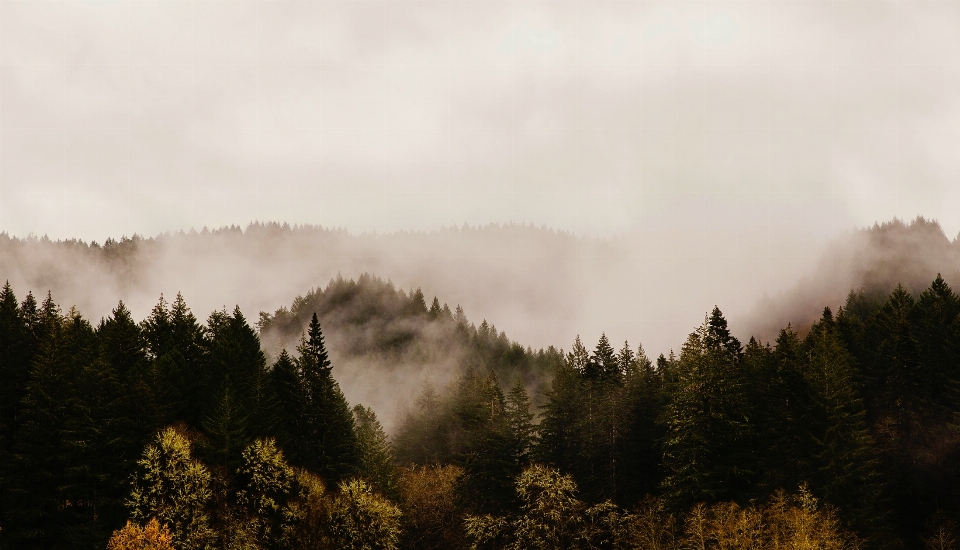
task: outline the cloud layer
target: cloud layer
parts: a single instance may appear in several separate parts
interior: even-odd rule
[[[960,228],[950,215],[960,206],[955,151],[960,139],[960,9],[953,2],[659,1],[201,0],[4,0],[0,5],[0,226],[10,233],[92,238],[272,219],[346,226],[354,230],[433,229],[444,223],[528,222],[605,235],[639,230],[655,234],[679,217],[694,232],[721,230],[734,239],[766,223],[765,211],[789,209],[796,230],[818,240],[842,227],[920,213],[940,219],[949,233]]]

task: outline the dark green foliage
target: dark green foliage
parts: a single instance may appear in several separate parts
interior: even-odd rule
[[[219,392],[212,400],[212,403],[201,423],[206,439],[200,444],[204,455],[213,463],[225,465],[232,469],[240,464],[242,450],[251,439],[250,434],[250,420],[249,413],[238,400],[234,394],[233,386],[227,376]]]
[[[609,499],[625,502],[640,498],[655,487],[659,478],[660,451],[658,442],[662,434],[656,423],[656,418],[663,403],[662,380],[640,347],[635,355],[627,343],[618,355],[603,334],[593,354],[588,354],[578,337],[554,380],[552,390],[548,393],[540,427],[538,453],[540,460],[553,464],[572,474],[590,501]]]
[[[756,455],[753,451],[757,444],[755,425],[750,420],[752,413],[745,386],[746,382],[740,359],[741,345],[726,329],[726,322],[717,308],[696,332],[691,333],[683,347],[677,367],[676,379],[668,390],[669,400],[661,415],[666,434],[663,444],[665,476],[663,482],[663,494],[674,506],[685,507],[698,501],[735,500],[748,496],[757,472]]]
[[[507,395],[505,401],[505,414],[512,441],[514,461],[522,468],[526,467],[529,463],[531,454],[534,447],[536,434],[533,423],[534,415],[530,410],[530,404],[528,394],[522,380],[517,380]]]
[[[819,471],[812,481],[814,489],[828,502],[838,507],[857,528],[876,531],[882,527],[883,504],[875,445],[867,426],[864,406],[854,383],[856,377],[852,358],[839,338],[831,313],[828,308],[819,323],[812,328],[806,342],[810,360],[805,373],[820,415],[811,425],[817,451],[816,462]]]
[[[412,410],[408,412],[395,437],[395,449],[398,462],[402,464],[434,464],[449,461],[453,453],[448,444],[447,430],[452,416],[447,403],[441,403],[435,387],[429,381],[423,387]]]
[[[147,347],[149,366],[143,378],[152,402],[156,423],[162,426],[184,421],[196,425],[200,419],[196,415],[200,408],[201,387],[199,375],[202,371],[204,351],[207,347],[204,331],[184,302],[182,295],[178,294],[176,299],[170,308],[162,297],[149,316],[141,324],[142,333]]]
[[[186,500],[148,495],[142,482],[134,493],[136,519],[178,505],[179,545],[274,548],[359,540],[369,534],[360,527],[369,512],[391,525],[385,545],[396,542],[396,510],[368,488],[427,510],[432,489],[421,482],[398,490],[395,464],[453,467],[443,514],[494,514],[473,527],[495,529],[497,518],[523,518],[531,501],[513,490],[519,472],[545,462],[580,488],[578,540],[602,547],[619,544],[602,532],[637,511],[658,496],[677,510],[701,500],[717,513],[735,508],[715,502],[762,503],[780,489],[808,485],[813,496],[838,509],[838,517],[864,535],[871,547],[920,547],[931,520],[960,514],[960,362],[960,300],[940,276],[915,299],[903,286],[880,298],[875,289],[852,292],[835,318],[829,308],[802,338],[788,325],[771,345],[752,339],[743,347],[716,307],[676,355],[659,355],[654,366],[641,348],[615,350],[604,333],[591,353],[578,337],[567,355],[553,348],[536,352],[512,342],[489,321],[476,327],[435,298],[428,308],[421,291],[406,293],[368,277],[357,282],[340,280],[296,302],[290,312],[261,316],[260,326],[275,337],[282,321],[305,329],[295,358],[282,351],[268,368],[259,335],[238,310],[214,312],[202,327],[179,296],[172,305],[162,299],[139,325],[122,303],[95,328],[74,310],[64,316],[49,296],[39,306],[30,294],[20,305],[8,284],[0,295],[0,548],[102,548],[111,532],[125,523],[130,474],[153,469],[192,485]],[[389,441],[372,408],[347,403],[334,377],[339,355],[330,353],[320,323],[336,323],[334,352],[353,345],[399,361],[434,361],[442,340],[453,357],[451,383],[439,391],[428,383]],[[324,304],[325,314],[299,318],[311,302]],[[384,314],[404,322],[377,325]],[[152,459],[140,453],[154,439]],[[191,439],[202,462],[189,456]]]
[[[356,280],[332,279],[326,288],[318,289],[294,300],[290,308],[281,308],[272,314],[261,313],[259,325],[266,349],[293,349],[316,313],[320,325],[332,329],[325,334],[338,353],[333,357],[370,358],[371,362],[401,364],[435,365],[446,370],[452,362],[458,376],[473,367],[485,372],[491,370],[508,386],[522,378],[530,390],[534,406],[540,405],[542,396],[562,358],[554,348],[535,351],[510,341],[504,333],[487,321],[475,327],[458,304],[452,313],[449,306],[435,298],[427,308],[422,291],[404,292],[389,282],[364,273]]]
[[[356,472],[360,459],[352,412],[337,383],[332,376],[332,368],[324,343],[323,335],[316,315],[314,313],[306,336],[301,341],[296,371],[300,374],[301,398],[302,408],[300,413],[301,429],[297,436],[301,441],[296,454],[290,457],[298,464],[317,473],[330,482],[337,482]]]
[[[457,460],[464,470],[459,489],[461,499],[467,509],[483,512],[512,507],[512,481],[521,469],[516,457],[516,443],[506,411],[505,399],[494,373],[482,378],[476,371],[469,371],[458,381],[453,400],[454,423],[452,427],[459,444],[455,446]]]
[[[353,409],[356,428],[359,457],[359,475],[367,481],[378,492],[392,499],[397,499],[399,495],[397,474],[394,464],[392,447],[375,413],[371,408],[358,404]]]
[[[810,423],[814,418],[816,406],[808,383],[804,376],[808,356],[798,335],[788,326],[778,334],[775,348],[761,345],[752,337],[744,352],[743,363],[745,375],[750,382],[747,386],[748,398],[754,409],[752,421],[756,424],[759,449],[766,449],[758,465],[758,487],[763,494],[785,487],[794,487],[808,481],[812,470],[816,445],[810,430]]]
[[[616,457],[621,465],[617,474],[617,501],[628,505],[639,501],[645,496],[655,492],[661,480],[661,442],[663,438],[663,428],[658,422],[658,416],[666,401],[662,371],[654,368],[640,345],[636,354],[631,353],[626,341],[620,353],[620,362],[625,374],[623,404],[626,416],[626,431]]]

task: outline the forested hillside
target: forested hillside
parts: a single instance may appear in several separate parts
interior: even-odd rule
[[[362,402],[375,403],[388,431],[424,385],[447,385],[470,368],[495,372],[505,385],[520,380],[537,396],[543,394],[562,360],[559,350],[551,346],[536,352],[511,340],[493,324],[483,320],[477,325],[469,321],[462,307],[441,303],[436,296],[427,300],[419,288],[406,293],[389,282],[365,273],[355,281],[337,277],[324,288],[319,288],[295,299],[289,308],[281,308],[272,314],[262,313],[258,322],[262,342],[269,356],[274,357],[283,349],[293,349],[315,311],[322,325],[327,328],[332,358],[338,366],[338,378],[348,397]]]
[[[853,288],[862,289],[868,297],[882,299],[899,284],[915,295],[922,292],[937,274],[954,287],[960,284],[960,239],[950,239],[936,221],[918,217],[909,223],[898,219],[850,231],[831,242],[818,261],[796,281],[785,285],[778,293],[763,297],[751,313],[738,320],[738,324],[759,337],[774,339],[780,328],[788,323],[804,331],[818,319],[824,306],[836,307],[843,304],[849,290]]]
[[[563,290],[589,288],[584,279],[592,278],[582,266],[596,265],[607,274],[624,271],[623,258],[611,253],[609,245],[595,239],[528,225],[499,225],[450,227],[428,232],[354,233],[336,228],[253,222],[244,228],[235,226],[150,236],[132,236],[95,242],[0,235],[0,269],[14,287],[51,290],[61,303],[74,305],[92,317],[107,316],[120,298],[137,315],[146,316],[160,295],[182,293],[195,309],[205,312],[238,303],[246,312],[273,311],[308,289],[336,278],[339,273],[354,280],[364,273],[375,273],[408,290],[420,287],[449,301],[452,308],[459,302],[471,316],[495,318],[501,326],[506,319],[515,319],[513,335],[522,329],[524,343],[553,342],[550,334],[573,324],[586,297],[569,294],[565,300],[555,299]]]
[[[590,347],[577,337],[568,351],[523,349],[487,323],[475,327],[459,309],[366,275],[357,281],[338,279],[251,325],[239,309],[215,311],[201,324],[182,298],[160,302],[138,323],[121,302],[108,317],[91,323],[77,310],[62,311],[51,297],[18,296],[8,283],[0,293],[0,539],[3,548],[781,548],[955,548],[960,507],[960,369],[960,299],[940,276],[916,295],[899,285],[890,294],[855,290],[835,313],[828,307],[803,335],[785,326],[772,343],[737,339],[716,307],[675,351],[650,358],[640,344],[614,344],[604,335]],[[340,358],[360,362],[367,356],[370,378],[392,364],[446,363],[448,379],[424,381],[388,436],[376,412],[378,402],[349,403],[338,384]]]

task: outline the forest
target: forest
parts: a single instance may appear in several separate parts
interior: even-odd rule
[[[478,327],[462,311],[368,275],[354,281],[340,279],[251,324],[238,309],[213,311],[202,323],[179,295],[171,303],[162,297],[147,317],[138,322],[122,302],[102,320],[90,321],[74,308],[64,312],[49,293],[40,301],[30,292],[19,298],[8,282],[0,292],[0,548],[223,549],[563,548],[742,549],[765,548],[957,548],[960,505],[960,298],[939,275],[916,296],[902,286],[854,290],[834,313],[828,306],[809,327],[783,327],[772,343],[734,337],[720,308],[710,311],[677,350],[651,358],[640,345],[614,344],[603,334],[595,345],[576,339],[569,348],[525,349],[484,320]],[[348,403],[338,383],[336,358],[354,353],[380,357],[370,368],[446,357],[451,372],[447,380],[419,380],[417,394],[386,432],[373,403]]]

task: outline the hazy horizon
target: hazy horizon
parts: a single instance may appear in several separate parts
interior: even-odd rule
[[[717,303],[736,320],[764,297],[792,287],[838,235],[896,217],[938,219],[948,237],[960,231],[960,166],[954,153],[960,137],[960,11],[950,2],[668,1],[659,0],[530,2],[399,0],[134,0],[0,0],[0,232],[91,241],[262,221],[344,227],[353,235],[508,223],[531,224],[616,243],[615,269],[573,263],[552,281],[529,276],[513,286],[578,295],[575,315],[497,308],[464,290],[437,284],[452,300],[473,303],[471,315],[493,318],[521,342],[567,344],[571,334],[623,330],[610,338],[640,340],[656,348],[680,345],[675,334]],[[296,277],[259,297],[210,298],[269,310],[310,289]],[[411,270],[398,268],[398,283],[428,287]],[[324,284],[339,266],[323,264],[310,285]]]

